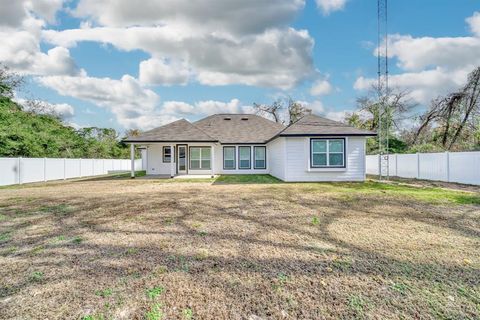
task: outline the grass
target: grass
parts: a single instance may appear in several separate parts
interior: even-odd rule
[[[46,184],[46,188],[25,186],[0,190],[0,288],[1,318],[62,318],[85,319],[209,319],[215,318],[286,319],[339,319],[371,318],[480,319],[480,193],[411,186],[398,183],[282,183],[268,176],[223,176],[213,179],[185,181],[180,179],[152,180],[117,178]]]

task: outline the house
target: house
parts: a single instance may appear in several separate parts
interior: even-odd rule
[[[146,149],[146,175],[166,175],[172,177],[179,175],[255,174],[270,174],[284,181],[364,181],[366,172],[365,161],[366,137],[375,136],[373,132],[359,129],[315,115],[307,115],[287,127],[254,114],[215,114],[192,123],[184,119],[173,122],[146,132],[138,136],[125,139],[126,143],[130,144],[133,158],[135,146]],[[132,165],[132,178],[134,173]]]

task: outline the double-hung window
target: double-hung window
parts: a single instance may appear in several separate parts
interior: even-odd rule
[[[211,168],[211,147],[190,147],[190,158],[189,156],[190,164],[190,169],[193,170],[210,170]]]
[[[311,139],[311,167],[345,167],[345,139]]]
[[[227,170],[232,170],[236,169],[235,150],[235,146],[225,146],[223,149],[224,165],[224,169]]]
[[[170,163],[171,161],[171,147],[169,146],[163,146],[163,162],[166,163]]]
[[[266,169],[266,147],[264,146],[255,146],[254,149],[254,169]]]
[[[239,161],[239,169],[251,169],[251,147],[249,146],[240,146],[238,147]]]

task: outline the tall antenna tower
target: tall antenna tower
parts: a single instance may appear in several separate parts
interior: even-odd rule
[[[379,157],[379,178],[380,180],[389,178],[389,134],[390,117],[388,79],[388,13],[388,0],[377,0],[378,41],[377,49],[378,77],[378,131]]]

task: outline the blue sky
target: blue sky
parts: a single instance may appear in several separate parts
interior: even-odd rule
[[[201,0],[196,8],[186,0],[145,1],[142,9],[133,1],[83,0],[75,1],[49,0],[20,0],[0,5],[0,34],[7,40],[0,44],[0,61],[28,77],[27,93],[19,93],[19,98],[32,97],[53,103],[68,123],[77,126],[113,127],[121,131],[133,127],[148,129],[182,117],[192,121],[214,112],[250,112],[252,103],[270,103],[280,97],[289,96],[309,106],[317,113],[336,119],[355,109],[356,96],[364,95],[376,73],[376,58],[373,53],[377,44],[376,0],[317,0],[237,1]],[[394,1],[389,1],[389,21],[392,85],[409,91],[413,100],[423,107],[433,98],[461,85],[469,71],[480,62],[480,4],[477,0],[448,0]]]

